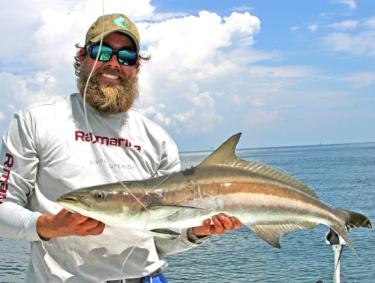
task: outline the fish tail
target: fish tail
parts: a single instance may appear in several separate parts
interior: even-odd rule
[[[368,228],[372,228],[371,222],[370,221],[367,216],[361,214],[353,211],[342,209],[337,209],[337,212],[339,216],[342,220],[343,222],[332,225],[331,228],[345,241],[347,245],[355,255],[357,255],[348,236],[348,232],[350,229],[362,227]]]
[[[352,211],[343,209],[338,209],[339,213],[343,218],[345,221],[345,225],[348,231],[354,228],[364,227],[365,228],[372,228],[372,225],[368,217],[364,215],[357,212]]]

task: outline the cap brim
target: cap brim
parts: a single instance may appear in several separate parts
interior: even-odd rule
[[[137,53],[139,52],[140,48],[138,41],[132,33],[128,31],[121,29],[115,29],[104,32],[103,34],[99,34],[99,35],[90,39],[88,43],[87,41],[86,44],[86,45],[90,42],[92,43],[96,43],[100,41],[103,36],[103,38],[105,37],[111,33],[115,32],[119,32],[124,34],[130,37],[133,41],[136,47]]]

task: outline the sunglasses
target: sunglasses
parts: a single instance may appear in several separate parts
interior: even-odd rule
[[[133,66],[136,64],[138,56],[136,51],[126,50],[128,49],[123,49],[117,50],[105,45],[100,46],[99,44],[95,45],[91,45],[89,48],[90,56],[93,60],[94,59],[98,58],[99,61],[105,62],[110,61],[114,53],[117,57],[119,64],[127,66]]]

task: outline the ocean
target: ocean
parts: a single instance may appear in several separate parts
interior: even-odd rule
[[[289,282],[332,282],[334,267],[333,253],[331,247],[324,242],[328,227],[320,226],[316,228],[295,232],[284,236],[281,241],[282,249],[275,249],[260,239],[246,227],[220,236],[212,236],[211,240],[194,249],[167,258],[169,265],[165,273],[170,282],[197,282],[201,283],[216,282]],[[281,169],[313,188],[321,200],[335,207],[340,207],[360,212],[366,215],[375,223],[375,143],[363,143],[359,144],[347,144],[245,149],[238,150],[237,155],[246,160],[258,160]],[[375,283],[375,230],[357,229],[349,233],[357,256],[347,248],[343,250],[341,268],[342,282]],[[0,238],[0,282],[23,282],[28,263],[29,245],[25,242]],[[199,164],[210,152],[181,152],[181,160],[184,168]]]

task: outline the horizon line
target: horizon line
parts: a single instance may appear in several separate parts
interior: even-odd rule
[[[255,147],[251,147],[239,148],[235,150],[237,151],[252,150],[266,149],[281,148],[289,148],[306,147],[310,147],[331,146],[343,145],[360,144],[368,144],[375,143],[375,141],[365,141],[363,142],[353,142],[333,143],[326,143],[328,144],[323,143],[315,144],[295,145],[283,145],[275,146]],[[218,145],[216,148],[212,149],[201,150],[183,151],[179,151],[179,154],[190,153],[201,153],[212,152],[221,145]]]

